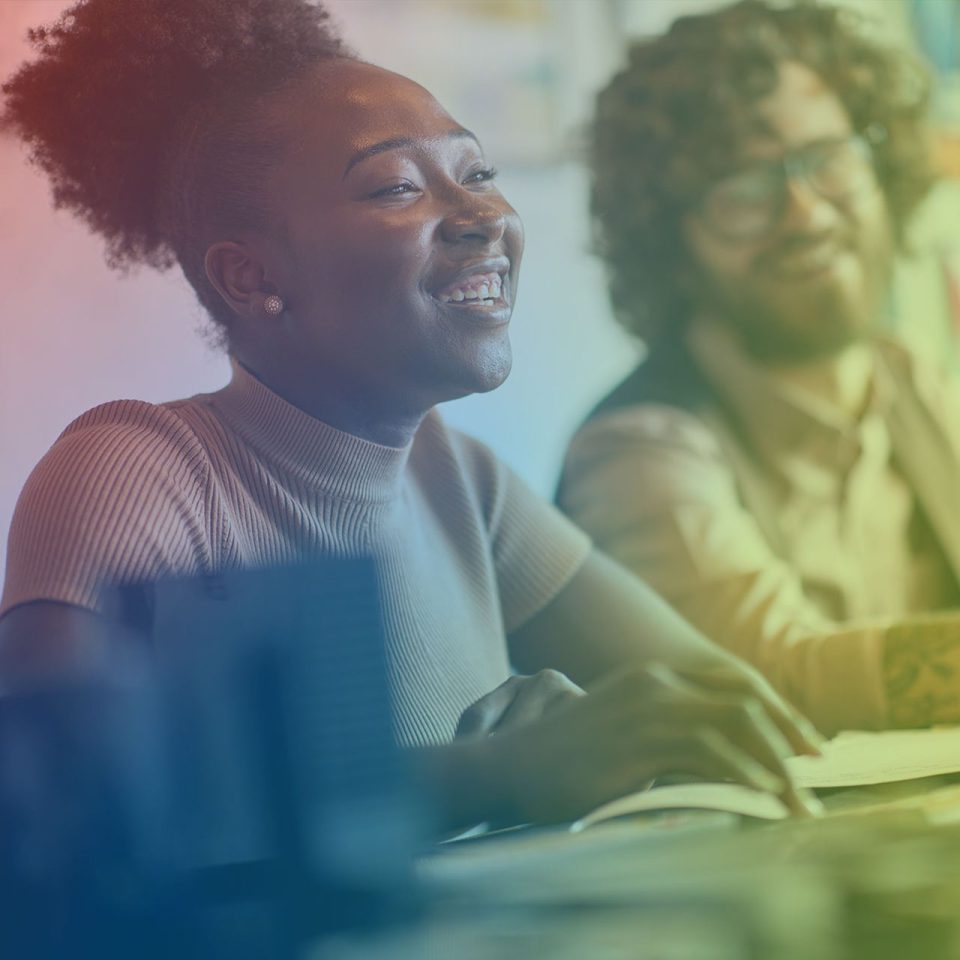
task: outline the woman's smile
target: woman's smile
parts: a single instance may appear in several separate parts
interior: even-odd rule
[[[504,258],[474,263],[459,270],[456,275],[431,296],[445,308],[452,308],[451,315],[490,325],[501,325],[509,322],[512,310],[509,295],[509,281],[510,261]]]

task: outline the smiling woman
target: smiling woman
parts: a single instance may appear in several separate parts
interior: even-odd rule
[[[403,77],[361,62],[341,59],[314,67],[292,85],[298,95],[273,106],[279,123],[298,144],[265,178],[265,194],[283,231],[284,244],[274,249],[252,240],[268,277],[288,306],[282,337],[258,323],[231,323],[231,347],[235,356],[292,401],[326,422],[397,447],[406,444],[426,410],[441,401],[499,386],[510,370],[509,324],[522,250],[522,233],[518,218],[494,185],[493,174],[475,137],[455,123],[426,90]],[[249,314],[251,294],[259,295],[260,276],[249,289],[249,250],[236,242],[216,244],[207,253],[208,271],[236,314]],[[485,284],[488,297],[467,297]],[[501,291],[495,300],[488,296],[493,284]]]
[[[791,750],[811,750],[812,732],[755,673],[702,639],[640,583],[591,551],[586,537],[536,496],[483,446],[447,427],[433,408],[440,401],[496,387],[510,372],[510,323],[523,240],[516,216],[474,136],[457,124],[423,87],[353,58],[329,31],[322,10],[304,0],[84,0],[53,27],[36,33],[37,56],[5,85],[7,120],[50,176],[58,203],[72,210],[106,240],[111,261],[164,267],[177,263],[222,331],[234,378],[222,391],[158,405],[116,401],[87,412],[69,426],[36,468],[19,499],[0,614],[0,675],[8,688],[88,664],[89,651],[103,649],[103,585],[294,562],[321,554],[374,556],[380,572],[398,739],[412,749],[448,823],[568,818],[668,771],[731,778],[780,791],[799,810],[806,801],[790,786],[782,758]],[[578,684],[623,670],[586,695],[557,672],[518,680],[511,668],[568,672]]]

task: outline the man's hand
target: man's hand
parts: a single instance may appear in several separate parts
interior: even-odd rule
[[[538,719],[552,709],[575,698],[583,696],[585,692],[562,673],[551,669],[544,669],[531,676],[512,676],[502,684],[467,708],[461,716],[456,733],[457,739],[486,736],[510,730]]]

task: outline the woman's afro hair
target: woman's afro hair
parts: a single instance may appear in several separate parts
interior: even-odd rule
[[[109,263],[117,268],[142,263],[165,269],[179,259],[203,302],[216,313],[217,306],[196,258],[202,251],[196,234],[222,215],[256,219],[254,192],[264,158],[262,147],[244,161],[244,142],[256,140],[251,100],[297,78],[319,61],[352,56],[328,25],[328,12],[307,0],[80,0],[52,26],[30,30],[29,38],[37,54],[1,87],[6,98],[2,124],[27,143],[32,161],[50,177],[56,206],[72,211],[106,240]]]

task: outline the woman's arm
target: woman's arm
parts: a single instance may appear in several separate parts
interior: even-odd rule
[[[519,724],[504,722],[494,727],[494,735],[482,735],[414,753],[421,778],[431,787],[441,828],[450,829],[486,820],[506,823],[572,820],[602,803],[644,788],[657,777],[678,774],[713,780],[729,780],[779,794],[792,811],[805,816],[820,810],[815,798],[793,787],[783,761],[793,751],[782,731],[791,727],[791,719],[759,688],[750,688],[750,678],[733,671],[710,675],[705,682],[681,676],[658,664],[618,671],[584,695],[556,697],[556,683],[538,684],[535,677],[513,682],[511,694],[518,699],[525,683],[542,687],[544,713]],[[803,734],[795,728],[792,735],[803,741]],[[532,712],[532,698],[524,710]]]
[[[726,778],[781,793],[795,811],[809,811],[809,801],[790,787],[782,759],[808,741],[785,707],[742,672],[737,664],[687,629],[691,642],[686,675],[657,664],[625,670],[592,688],[585,696],[550,672],[528,683],[513,682],[487,704],[494,717],[476,716],[478,735],[489,721],[497,725],[496,735],[467,737],[447,745],[410,751],[416,774],[435,802],[438,830],[489,820],[508,822],[569,820],[608,800],[641,788],[654,778],[667,773],[687,773],[712,778]],[[72,682],[109,678],[122,644],[108,621],[88,611],[62,604],[38,602],[13,609],[0,622],[0,689],[9,694]],[[565,616],[565,598],[559,598],[538,620],[546,631],[556,615]],[[570,586],[576,596],[584,581],[578,577]],[[666,621],[683,624],[666,609]]]
[[[117,628],[104,618],[77,606],[52,601],[37,601],[13,608],[0,621],[0,696],[14,694],[57,684],[95,679],[106,675],[110,665],[111,654],[116,651]]]
[[[521,671],[530,672],[549,667],[560,671],[593,692],[599,679],[640,669],[663,679],[653,687],[638,685],[637,693],[659,702],[660,724],[674,723],[674,736],[686,740],[700,736],[693,719],[697,714],[697,698],[712,706],[700,715],[702,725],[729,742],[719,749],[722,754],[728,745],[760,763],[767,771],[785,779],[788,798],[797,806],[783,762],[783,745],[793,752],[816,753],[822,739],[810,723],[780,697],[759,673],[735,656],[711,643],[642,582],[611,560],[594,551],[568,585],[554,599],[510,638],[511,658]],[[634,729],[639,747],[649,733]],[[658,724],[655,710],[645,717],[647,723]],[[671,718],[664,705],[669,702],[677,709]],[[705,768],[682,772],[705,773]],[[747,780],[742,771],[735,779]]]
[[[584,687],[625,665],[658,661],[673,668],[700,667],[707,663],[728,664],[740,661],[711,642],[679,615],[652,589],[617,563],[597,551],[593,551],[576,574],[551,602],[510,637],[511,659],[522,672],[532,672],[547,667],[559,670]]]

